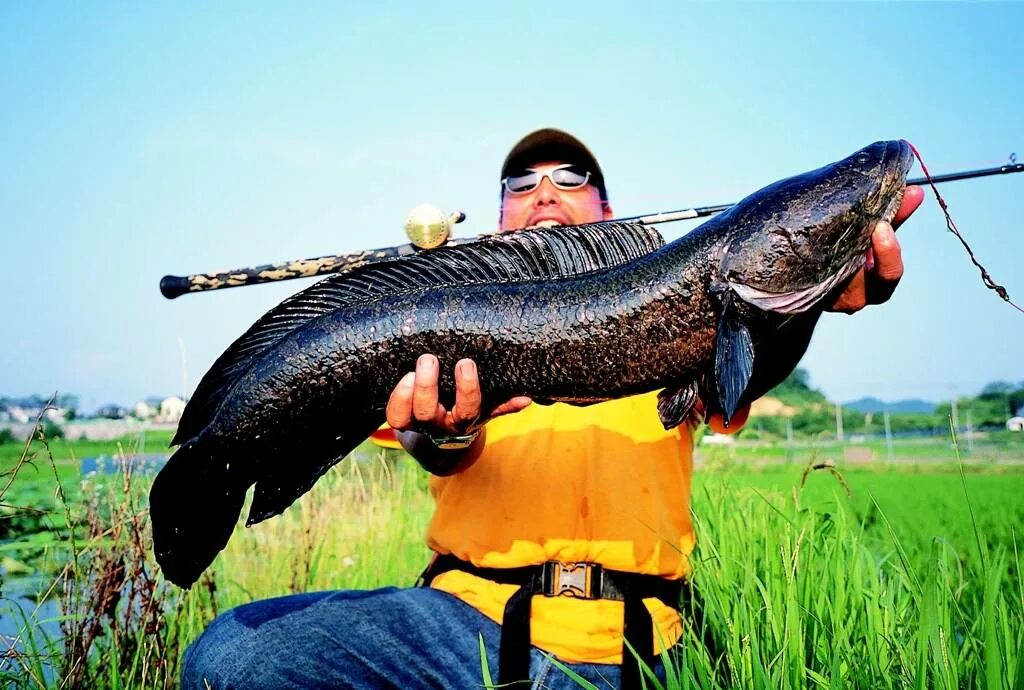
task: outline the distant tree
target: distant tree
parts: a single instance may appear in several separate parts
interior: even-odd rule
[[[57,424],[49,420],[45,420],[42,425],[42,433],[49,442],[57,439],[63,439],[65,436],[64,430]]]
[[[817,402],[824,403],[828,401],[821,391],[810,387],[810,374],[804,368],[797,368],[781,383],[770,391],[767,395],[778,398],[788,404],[803,405]]]
[[[55,397],[54,404],[57,407],[66,409],[72,415],[77,412],[79,405],[79,399],[77,395],[71,394],[60,394]]]
[[[1024,410],[1024,381],[1016,386],[1013,391],[1009,394],[1008,399],[1011,414],[1015,415]]]
[[[1002,412],[1008,417],[1014,414],[1019,404],[1014,404],[1014,400],[1015,386],[1009,382],[1003,381],[998,381],[987,384],[983,389],[981,393],[978,397],[978,401],[983,401],[992,405],[998,405],[1002,408]]]
[[[985,385],[978,397],[982,399],[995,399],[1009,395],[1014,390],[1014,386],[1010,383],[1005,381],[996,381]]]
[[[810,376],[808,370],[801,368],[797,368],[792,371],[783,384],[789,384],[790,386],[810,390]]]
[[[957,400],[957,422],[961,428],[965,427],[969,420],[972,427],[987,426],[1000,426],[1005,424],[1007,417],[1005,400],[962,397]],[[935,413],[942,421],[942,425],[947,429],[952,415],[951,403],[943,402],[938,405]]]
[[[0,445],[8,443],[12,443],[18,440],[13,433],[10,428],[4,428],[0,429]]]

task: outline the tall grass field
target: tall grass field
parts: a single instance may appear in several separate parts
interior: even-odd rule
[[[696,472],[692,507],[698,531],[693,580],[704,601],[706,631],[689,629],[668,664],[668,688],[1024,688],[1024,584],[1018,531],[1024,520],[1024,472],[1017,465],[989,462],[930,465],[879,462],[849,467],[830,462],[757,463],[752,450],[739,456],[711,456]],[[432,508],[425,475],[411,459],[365,445],[334,469],[285,514],[248,529],[239,526],[229,545],[197,585],[187,593],[163,581],[151,555],[146,496],[152,477],[127,471],[83,477],[76,471],[84,449],[69,443],[36,443],[0,445],[0,568],[4,578],[0,614],[0,688],[174,688],[183,650],[218,612],[258,598],[312,590],[412,584],[429,557],[423,539]],[[135,454],[136,440],[102,450],[124,460]],[[715,638],[724,658],[712,660],[701,642],[702,632]],[[481,667],[481,688],[495,670]],[[148,451],[167,440],[149,438]]]

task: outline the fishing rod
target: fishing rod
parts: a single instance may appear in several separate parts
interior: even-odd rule
[[[424,204],[413,209],[405,223],[406,233],[412,241],[407,244],[337,255],[331,255],[229,270],[183,276],[165,275],[160,282],[160,292],[169,300],[184,294],[337,273],[385,259],[410,255],[445,244],[451,246],[476,241],[477,237],[449,239],[451,226],[465,220],[465,214],[458,211],[447,216],[435,207]],[[735,204],[720,204],[635,216],[618,218],[602,222],[628,222],[650,225],[711,216],[731,208]],[[996,167],[931,176],[930,181],[935,184],[960,180],[1024,172],[1024,163],[1016,163],[1016,157],[1011,155],[1009,164]],[[908,186],[925,184],[930,178],[923,177],[906,180]]]

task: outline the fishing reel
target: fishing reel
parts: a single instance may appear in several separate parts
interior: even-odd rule
[[[407,236],[412,244],[420,249],[433,249],[447,242],[451,234],[451,227],[465,220],[466,216],[462,211],[456,211],[446,216],[438,207],[428,204],[420,204],[412,209],[405,220],[404,228]]]

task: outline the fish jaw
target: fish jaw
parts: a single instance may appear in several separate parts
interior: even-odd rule
[[[902,140],[875,143],[836,163],[771,185],[741,201],[733,221],[737,225],[723,251],[720,269],[723,280],[740,299],[762,310],[785,314],[799,313],[818,306],[823,298],[863,266],[874,228],[880,220],[891,221],[901,204],[906,180],[913,158],[909,144]]]

